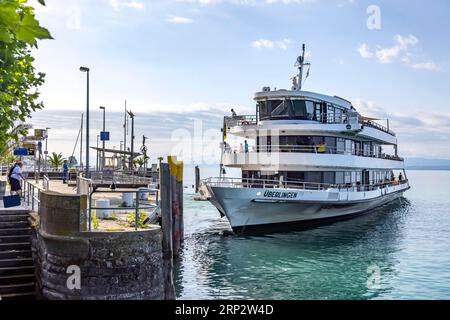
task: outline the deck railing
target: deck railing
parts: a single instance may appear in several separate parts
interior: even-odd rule
[[[338,115],[321,113],[319,114],[312,114],[308,117],[302,120],[316,121],[321,123],[332,124],[347,124],[349,121],[349,116],[346,114]],[[225,120],[227,127],[232,127],[250,125],[257,125],[257,119],[256,115],[236,115],[238,116],[225,117]],[[362,125],[376,129],[386,133],[395,137],[396,135],[393,131],[386,127],[382,125],[371,120],[366,120],[364,121],[359,121]],[[278,120],[296,120],[286,116],[279,116],[273,117],[274,116],[262,119],[260,119],[261,121]]]
[[[387,155],[383,153],[379,153],[369,152],[362,150],[347,150],[340,148],[325,146],[321,148],[319,145],[261,145],[257,146],[254,146],[250,152],[254,152],[263,153],[265,152],[270,153],[272,152],[277,153],[306,153],[329,154],[339,154],[343,155],[345,154],[357,156],[366,157],[376,158],[389,160],[404,161],[404,159],[398,156],[392,155]],[[241,153],[245,153],[245,151],[237,148],[232,148],[228,146],[223,151],[228,154]]]
[[[268,188],[289,189],[310,190],[317,191],[335,189],[339,191],[348,191],[361,192],[377,190],[389,187],[401,185],[409,185],[408,179],[397,180],[393,181],[386,181],[374,184],[365,185],[358,183],[334,184],[308,182],[297,180],[278,180],[264,179],[242,178],[225,178],[210,178],[203,181],[207,186],[218,187],[241,188]]]

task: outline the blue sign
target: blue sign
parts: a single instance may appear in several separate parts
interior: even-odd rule
[[[13,154],[16,156],[28,156],[28,149],[26,148],[15,148]]]
[[[109,141],[110,139],[110,132],[104,131],[106,132],[101,131],[103,132],[100,132],[100,140],[103,141]]]

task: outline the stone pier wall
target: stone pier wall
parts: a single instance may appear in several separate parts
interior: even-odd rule
[[[34,215],[33,246],[33,256],[36,267],[36,279],[38,296],[43,299],[164,299],[165,286],[163,272],[162,233],[159,226],[152,226],[149,230],[130,232],[90,232],[86,231],[85,197],[59,194],[45,191],[41,196],[41,203],[39,215]]]

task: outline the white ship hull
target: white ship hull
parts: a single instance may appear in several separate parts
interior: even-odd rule
[[[277,189],[222,187],[209,186],[211,197],[210,201],[222,213],[227,217],[234,232],[238,234],[246,234],[269,233],[290,230],[301,230],[336,221],[350,218],[364,213],[399,198],[409,187],[408,183],[365,192],[340,191],[336,189],[315,191],[292,189]]]

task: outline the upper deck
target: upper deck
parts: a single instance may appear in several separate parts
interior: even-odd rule
[[[312,134],[322,134],[326,132],[336,135],[353,135],[359,138],[392,145],[397,145],[396,134],[389,127],[389,121],[386,120],[387,126],[382,125],[373,119],[361,116],[355,109],[350,102],[338,97],[333,97],[311,92],[287,90],[270,91],[270,88],[264,88],[265,91],[255,93],[255,99],[257,103],[256,114],[239,116],[226,117],[225,122],[230,133],[243,137],[252,138],[262,135],[268,130],[274,132],[278,130],[284,134],[289,135]]]

